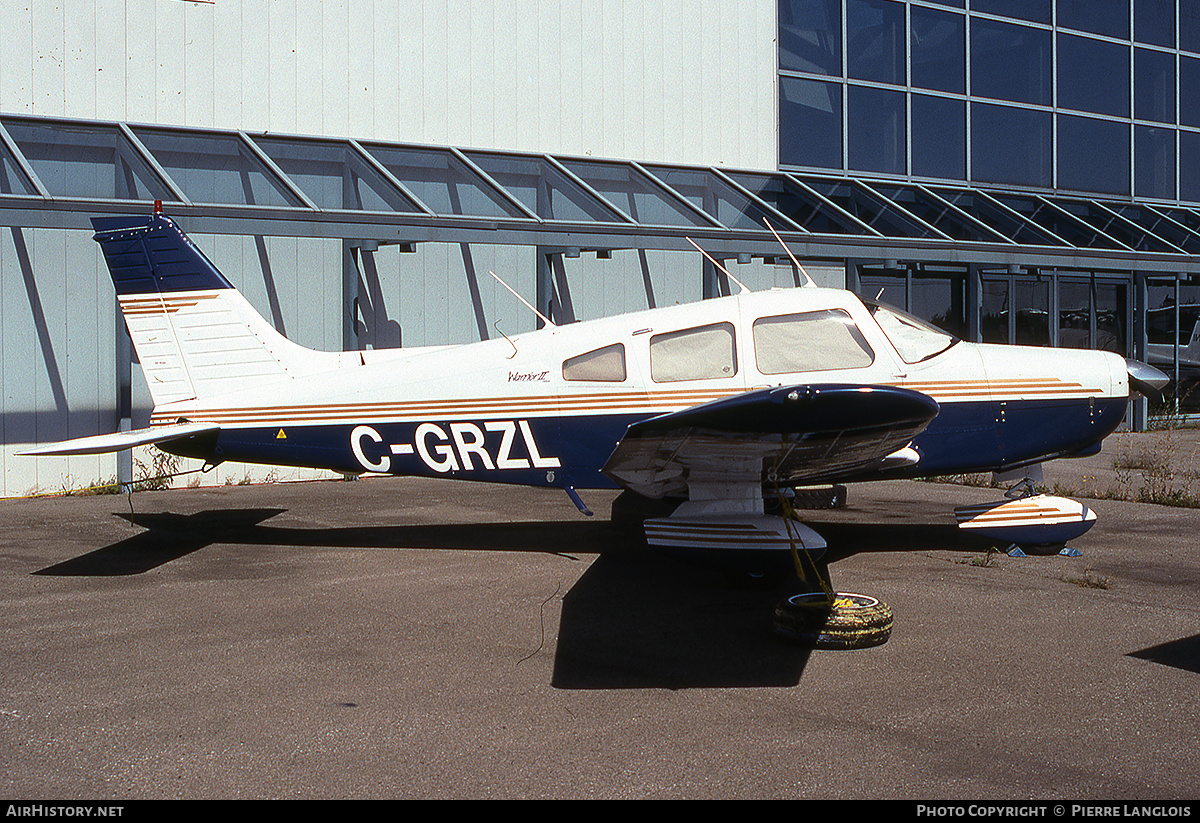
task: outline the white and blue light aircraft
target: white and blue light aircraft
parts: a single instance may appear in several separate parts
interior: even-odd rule
[[[642,497],[683,501],[671,515],[645,521],[646,540],[654,546],[741,551],[824,548],[820,535],[766,509],[777,488],[975,472],[1008,472],[1056,458],[1093,453],[1123,419],[1132,389],[1147,392],[1166,381],[1164,374],[1103,351],[973,344],[848,291],[810,286],[754,292],[582,322],[466,345],[329,353],[304,349],[281,336],[220,273],[171,219],[155,214],[92,220],[154,402],[150,428],[39,447],[29,454],[100,453],[147,444],[213,464],[225,461],[324,468],[340,472],[430,476],[562,488],[585,510],[576,490],[619,487]],[[1070,540],[1091,525],[1092,513],[1076,502],[1035,495],[993,506],[959,510],[959,524],[1023,544]]]

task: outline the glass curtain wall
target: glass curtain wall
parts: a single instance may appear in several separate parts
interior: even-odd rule
[[[819,170],[919,180],[951,180],[994,186],[1193,203],[1200,202],[1200,4],[1188,0],[886,0],[778,0],[779,164],[784,169]]]
[[[1157,367],[1172,377],[1171,384],[1163,391],[1169,410],[1178,413],[1195,413],[1200,411],[1200,285],[1174,280],[1149,283],[1147,317],[1148,359]]]

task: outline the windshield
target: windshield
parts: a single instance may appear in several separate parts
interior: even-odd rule
[[[869,300],[863,300],[872,315],[905,362],[911,364],[929,359],[947,350],[959,341],[956,337],[924,321],[892,307]]]

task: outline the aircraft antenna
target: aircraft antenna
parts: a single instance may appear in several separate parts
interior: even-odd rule
[[[795,266],[805,279],[805,286],[815,286],[816,284],[801,265],[797,259],[765,217],[764,218],[764,223],[783,247]]]
[[[739,287],[742,292],[749,292],[750,290],[727,270],[723,265],[705,251],[689,237],[685,238],[712,263],[731,280]]]
[[[549,327],[554,327],[556,324],[540,312],[517,292],[513,289],[497,275],[493,271],[489,271],[492,277],[494,278],[512,294],[523,304],[532,311]]]

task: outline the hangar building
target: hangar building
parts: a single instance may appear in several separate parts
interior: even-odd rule
[[[1200,13],[1186,0],[759,0],[737,4],[698,0],[540,0],[519,4],[408,0],[68,0],[52,3],[0,0],[0,495],[9,496],[79,487],[163,471],[148,455],[25,459],[14,452],[39,443],[146,425],[150,398],[128,344],[89,218],[148,211],[156,199],[278,329],[300,344],[333,350],[472,341],[534,328],[538,320],[487,274],[492,270],[556,321],[565,322],[729,293],[729,282],[690,245],[697,241],[752,288],[797,285],[801,280],[768,229],[777,228],[816,280],[885,299],[971,340],[1105,348],[1185,367],[1200,241]],[[223,465],[216,483],[264,477]],[[1145,425],[1145,404],[1134,404],[1131,425]]]

